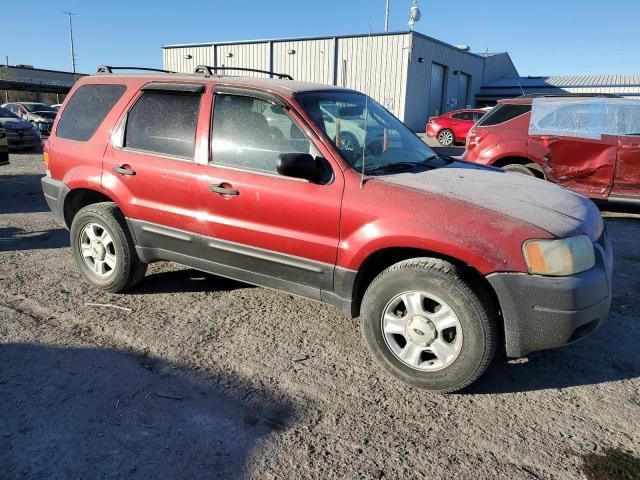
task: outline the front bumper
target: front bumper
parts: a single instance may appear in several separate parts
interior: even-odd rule
[[[22,149],[34,149],[42,145],[41,137],[32,129],[26,129],[22,130],[7,130],[7,140],[9,150]]]
[[[596,251],[596,265],[590,270],[567,277],[553,277],[516,273],[495,273],[486,277],[496,292],[504,320],[506,351],[508,357],[520,357],[534,351],[559,347],[578,340],[594,330],[605,320],[609,312],[612,297],[611,290],[613,261],[611,245],[604,233],[600,240],[594,244]]]
[[[64,214],[64,201],[66,196],[70,190],[64,183],[47,176],[46,176],[41,179],[42,188],[44,196],[49,208],[54,214],[59,223],[68,228],[65,221]]]

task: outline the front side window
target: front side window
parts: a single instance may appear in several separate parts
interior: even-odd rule
[[[387,173],[416,166],[435,167],[444,163],[432,150],[399,120],[372,99],[360,92],[336,91],[305,92],[297,94],[295,98],[311,118],[339,150],[343,158],[351,168],[370,174]]]
[[[284,108],[261,99],[237,95],[217,94],[215,98],[212,127],[211,158],[213,164],[273,174],[277,174],[277,162],[281,153],[307,153],[316,154],[315,149],[299,127],[286,112]]]
[[[193,159],[195,150],[195,140],[201,95],[185,92],[148,90],[144,92],[128,113],[124,141],[124,148],[139,150],[180,158]]]
[[[122,96],[127,88],[123,85],[101,84],[91,84],[79,87],[67,104],[58,123],[56,135],[62,138],[79,141],[87,141],[95,132],[116,103]]]

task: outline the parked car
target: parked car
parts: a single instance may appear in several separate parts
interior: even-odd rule
[[[0,122],[0,166],[9,164],[9,156],[8,145],[6,135],[6,130]]]
[[[349,316],[360,317],[363,337],[374,358],[390,373],[409,385],[445,392],[461,389],[475,381],[486,369],[498,348],[515,357],[576,341],[604,322],[610,308],[612,253],[600,213],[592,201],[547,182],[438,156],[402,123],[371,98],[353,90],[284,80],[218,76],[209,74],[101,75],[84,77],[74,85],[45,147],[43,189],[47,204],[70,233],[72,254],[80,272],[91,285],[108,292],[122,292],[140,283],[150,262],[173,261],[204,271],[332,304]],[[373,131],[388,131],[395,145],[375,139],[358,152],[346,148],[329,133],[337,118],[345,129],[359,126],[365,118]],[[284,116],[277,125],[270,125],[264,113],[275,109]],[[322,115],[327,106],[336,112],[332,120]],[[283,332],[289,314],[283,311]]]
[[[384,140],[384,129],[374,122],[367,122],[363,116],[344,106],[332,104],[321,104],[318,111],[325,129],[325,133],[333,141],[339,143],[341,151],[361,152],[362,146],[376,141],[380,142]],[[267,106],[265,110],[264,115],[270,126],[275,128],[276,136],[278,129],[283,129],[283,122],[288,126],[290,122],[288,117],[282,109],[276,106]],[[386,140],[393,142],[394,138]]]
[[[43,134],[49,134],[55,118],[58,111],[43,103],[31,102],[13,102],[4,104],[1,106],[9,110],[24,120],[31,122]]]
[[[510,171],[533,176],[551,181],[593,199],[601,200],[632,201],[640,196],[640,125],[636,125],[637,131],[630,130],[623,135],[599,135],[589,138],[561,135],[529,135],[532,103],[535,98],[565,98],[571,100],[564,113],[567,121],[575,122],[582,114],[571,111],[602,98],[618,98],[614,96],[574,96],[554,97],[535,95],[500,101],[497,106],[470,130],[463,159],[472,162],[499,167]],[[563,121],[554,117],[554,123]]]
[[[33,150],[40,147],[42,143],[42,139],[38,130],[33,124],[20,118],[7,109],[0,107],[0,123],[6,131],[6,139],[9,150]]]
[[[465,142],[468,132],[475,123],[487,113],[484,109],[462,109],[449,112],[436,117],[429,118],[426,128],[426,136],[432,138],[436,138],[442,146],[450,146],[457,142]]]

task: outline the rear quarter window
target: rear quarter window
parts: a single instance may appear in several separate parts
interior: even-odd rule
[[[124,85],[91,84],[79,87],[68,102],[58,123],[56,135],[61,138],[79,141],[86,141],[90,139],[118,100],[122,97],[126,89]]]
[[[500,104],[488,113],[479,121],[478,126],[489,126],[501,124],[506,122],[531,111],[531,105]]]

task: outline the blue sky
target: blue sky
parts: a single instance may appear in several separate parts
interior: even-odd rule
[[[161,44],[279,37],[366,33],[370,26],[373,32],[383,31],[385,0],[236,0],[182,1],[110,0],[102,2],[87,0],[24,1],[0,0],[0,62],[8,54],[10,63],[32,64],[41,68],[70,70],[70,57],[66,11],[75,12],[74,23],[78,71],[91,74],[99,63],[161,67]],[[470,44],[473,51],[508,51],[521,75],[624,73],[640,73],[640,0],[614,0],[605,4],[594,0],[545,0],[520,2],[513,0],[469,1],[419,0],[423,15],[416,30],[452,44]],[[390,30],[406,30],[411,0],[391,0]]]

